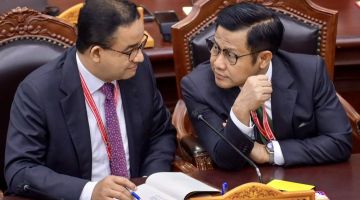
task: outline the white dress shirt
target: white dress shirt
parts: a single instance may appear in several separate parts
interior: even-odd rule
[[[88,120],[90,133],[91,142],[92,158],[92,167],[91,180],[84,187],[79,200],[90,200],[94,188],[98,181],[102,180],[102,179],[111,174],[109,161],[105,143],[102,138],[96,119],[89,106],[85,101]],[[105,82],[99,79],[88,71],[84,65],[81,62],[77,53],[76,57],[78,69],[84,80],[95,103],[98,110],[103,123],[106,125],[105,114],[105,109],[104,105],[105,99],[105,95],[99,90]],[[128,174],[130,174],[129,153],[125,119],[123,110],[122,105],[121,97],[121,93],[119,89],[114,91],[116,91],[119,98],[116,105],[116,110],[120,125],[120,131],[126,157],[127,168]],[[116,81],[112,81],[118,89],[120,87]]]
[[[246,125],[239,121],[233,112],[232,108],[230,112],[230,117],[235,124],[244,134],[248,135],[251,139],[255,140],[254,129],[254,122],[253,124],[251,117],[249,126]],[[275,140],[276,141],[272,141],[274,149],[274,163],[277,165],[282,165],[285,163],[281,148],[279,142]],[[269,117],[272,119],[271,104],[271,98],[264,103],[265,109]],[[267,73],[266,71],[266,75],[270,81],[272,78],[272,63],[271,61]]]

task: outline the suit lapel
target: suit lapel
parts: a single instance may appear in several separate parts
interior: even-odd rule
[[[84,96],[83,94],[76,62],[76,49],[74,48],[68,51],[63,65],[62,72],[62,79],[60,85],[60,89],[65,93],[65,97],[61,99],[61,105],[65,121],[67,125],[71,140],[72,140],[76,154],[78,159],[78,163],[80,170],[81,177],[87,179],[91,179],[92,159],[92,155],[90,135]]]
[[[273,69],[272,81],[273,91],[271,98],[272,114],[273,120],[273,124],[275,135],[278,140],[286,136],[286,134],[292,132],[292,118],[294,110],[297,94],[297,90],[291,89],[290,87],[294,81],[291,75],[286,68],[287,67],[283,61],[279,57],[275,56],[272,61]]]
[[[225,98],[223,98],[224,100],[224,104],[229,108],[228,113],[230,113],[230,110],[232,106],[233,105],[235,100],[239,94],[240,92],[240,88],[238,87],[233,87],[233,88],[226,90],[222,90],[225,91],[225,95],[224,93]]]
[[[135,84],[133,79],[119,81],[120,90],[123,107],[124,115],[126,126],[128,141],[129,154],[130,164],[130,169],[131,177],[138,176],[140,169],[140,157],[134,155],[141,155],[141,148],[137,145],[141,145],[143,140],[141,132],[143,127],[142,117],[139,105],[141,105],[140,98],[141,98],[138,93],[136,87],[133,86],[137,84]]]

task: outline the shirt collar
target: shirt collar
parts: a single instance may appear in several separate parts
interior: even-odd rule
[[[103,86],[105,82],[98,78],[94,75],[84,66],[80,60],[77,52],[76,54],[76,58],[78,69],[84,80],[88,88],[90,93],[92,94],[98,90]],[[115,80],[111,82],[116,85],[116,81]]]
[[[269,80],[272,80],[272,61],[270,61],[269,67],[265,75],[267,76]]]

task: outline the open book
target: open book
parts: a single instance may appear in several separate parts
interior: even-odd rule
[[[144,184],[137,186],[136,193],[144,200],[181,200],[186,199],[190,196],[195,194],[208,193],[220,193],[219,190],[195,179],[183,173],[179,172],[159,172],[149,176]]]

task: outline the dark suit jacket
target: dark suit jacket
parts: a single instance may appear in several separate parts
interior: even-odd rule
[[[338,99],[333,84],[328,78],[323,60],[318,56],[296,54],[281,51],[273,57],[272,63],[273,67],[272,81],[273,91],[271,99],[274,132],[282,150],[286,165],[315,164],[346,160],[351,155],[351,127],[343,108]],[[229,116],[231,108],[239,92],[239,88],[225,89],[219,88],[214,81],[214,76],[208,61],[201,64],[182,80],[182,93],[189,113],[198,112],[216,128],[237,147],[248,156],[253,147],[253,141],[238,129]],[[220,167],[227,169],[237,169],[247,162],[217,136],[203,122],[196,120],[193,115],[191,119],[201,142],[209,152],[214,162]],[[221,124],[228,120],[225,127]]]
[[[24,195],[39,195],[46,192],[47,197],[61,199],[78,199],[85,184],[91,179],[92,161],[91,143],[85,101],[81,85],[75,55],[77,49],[71,48],[56,60],[43,66],[29,75],[19,86],[12,104],[10,122],[7,139],[5,166],[5,176],[9,187],[9,191]],[[149,59],[145,55],[145,61],[139,65],[136,75],[131,79],[119,81],[121,91],[129,145],[130,163],[130,169],[131,177],[137,177],[147,175],[160,171],[169,171],[174,155],[176,145],[175,140],[175,130],[171,124],[170,114],[165,107],[161,96],[156,87]],[[26,183],[36,192],[24,192],[22,188]]]

